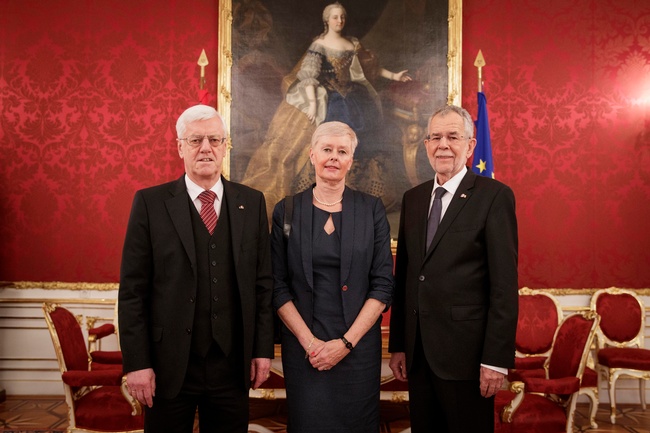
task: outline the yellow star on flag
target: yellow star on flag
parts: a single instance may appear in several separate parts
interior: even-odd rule
[[[480,163],[477,165],[476,166],[480,171],[481,173],[486,170],[486,161],[484,161],[481,159],[480,158]]]

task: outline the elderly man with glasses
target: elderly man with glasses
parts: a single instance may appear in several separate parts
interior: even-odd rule
[[[494,430],[494,396],[502,384],[508,368],[514,366],[515,340],[518,306],[517,250],[518,246],[514,191],[501,182],[477,175],[465,166],[476,145],[473,122],[468,112],[458,106],[445,106],[431,115],[425,145],[429,161],[435,173],[432,179],[406,192],[402,202],[395,271],[395,291],[391,316],[389,350],[392,354],[390,365],[397,380],[408,380],[412,433],[442,432],[447,433],[486,433]]]
[[[177,122],[177,151],[184,163],[185,174],[175,181],[141,190],[135,194],[123,249],[119,294],[119,332],[129,392],[145,406],[145,432],[191,432],[198,407],[200,431],[246,432],[248,425],[248,389],[258,387],[268,378],[274,349],[273,340],[272,283],[268,224],[264,197],[261,192],[226,180],[221,176],[226,147],[226,129],[223,119],[214,108],[198,104],[183,112]]]

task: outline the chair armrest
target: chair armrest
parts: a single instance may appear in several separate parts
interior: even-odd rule
[[[122,364],[122,355],[121,351],[94,351],[89,353],[93,362],[104,364]]]
[[[507,423],[511,423],[514,415],[516,411],[519,407],[523,401],[525,394],[524,390],[525,388],[524,382],[516,381],[511,383],[510,382],[509,391],[510,393],[514,393],[514,397],[512,399],[509,403],[505,405],[501,412],[501,418],[502,422]],[[508,392],[506,391],[499,391],[499,393],[504,392]]]
[[[122,383],[122,378],[123,374],[121,370],[99,370],[91,371],[74,370],[70,371],[67,371],[62,374],[62,378],[63,382],[72,387],[95,386],[120,386]]]
[[[115,333],[115,325],[108,323],[102,325],[98,327],[90,328],[88,331],[89,337],[93,337],[96,339],[100,339]]]
[[[122,394],[127,401],[130,405],[132,409],[131,416],[138,416],[142,414],[142,405],[129,393],[127,384],[126,375],[124,375],[121,380],[121,384],[120,389]]]
[[[530,377],[523,377],[522,380],[525,386],[527,392],[531,392],[549,394],[568,395],[580,390],[580,379],[576,377],[567,377],[555,379],[551,379]]]

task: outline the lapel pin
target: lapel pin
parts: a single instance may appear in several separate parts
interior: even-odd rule
[[[461,196],[459,197],[464,199],[467,198],[467,195],[463,193],[464,194],[459,195]]]
[[[238,208],[238,209],[243,210],[244,210],[244,206],[243,205],[239,205]]]

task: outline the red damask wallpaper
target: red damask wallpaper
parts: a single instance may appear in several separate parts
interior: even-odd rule
[[[211,0],[173,1],[148,0],[126,1],[26,0],[0,2],[0,140],[3,149],[0,155],[0,280],[13,281],[114,282],[118,280],[121,248],[132,197],[135,189],[174,179],[182,174],[183,166],[175,149],[175,120],[184,109],[198,102],[198,57],[204,48],[211,62],[206,69],[208,90],[215,96],[218,23],[218,2]]]
[[[182,164],[175,151],[175,120],[183,109],[198,101],[198,55],[205,48],[211,64],[206,68],[209,92],[216,95],[218,0],[101,2],[64,0],[0,1],[0,281],[117,282],[124,231],[134,190],[173,179],[182,174]],[[650,76],[650,3],[636,0],[590,0],[564,1],[463,0],[463,102],[473,115],[476,111],[476,54],[481,48],[487,63],[484,74],[497,178],[512,186],[517,196],[520,231],[520,286],[583,288],[616,286],[650,288]]]
[[[636,0],[518,1],[496,0],[464,0],[463,47],[463,100],[472,113],[476,113],[477,73],[473,63],[480,48],[488,64],[483,69],[497,178],[512,186],[517,198],[520,244],[520,285],[534,287],[590,288],[616,286],[642,288],[650,287],[650,86],[650,3]]]

